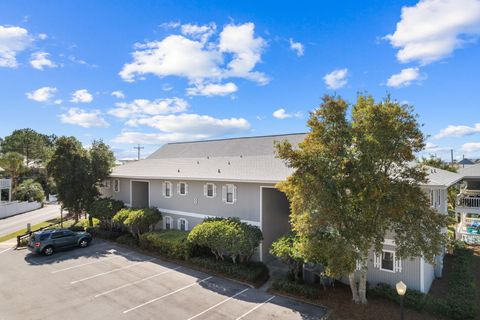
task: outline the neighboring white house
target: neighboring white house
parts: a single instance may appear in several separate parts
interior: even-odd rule
[[[457,196],[455,209],[457,220],[456,235],[457,239],[462,240],[470,244],[480,244],[480,164],[473,164],[459,169],[459,173],[462,177],[462,181],[459,194]]]
[[[114,168],[110,180],[105,182],[101,188],[102,194],[123,201],[130,207],[158,207],[164,218],[157,228],[189,230],[208,217],[237,217],[246,222],[260,227],[265,238],[259,248],[257,259],[267,261],[272,258],[268,253],[272,242],[290,230],[289,219],[290,209],[287,197],[274,186],[285,179],[294,171],[275,156],[274,142],[287,139],[294,147],[304,140],[306,134],[285,135],[251,137],[192,142],[170,143],[163,146],[146,159],[125,164]],[[393,237],[386,237],[382,254],[371,253],[368,265],[368,279],[371,284],[382,282],[393,285],[401,280],[411,288],[424,292],[428,291],[435,276],[441,277],[443,265],[443,252],[439,253],[435,264],[430,264],[421,257],[400,260],[396,256]],[[441,214],[447,214],[447,188],[460,179],[457,174],[429,167],[429,182],[422,187],[429,196],[433,207]]]

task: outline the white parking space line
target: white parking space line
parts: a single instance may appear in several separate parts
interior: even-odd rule
[[[113,269],[109,271],[101,273],[87,277],[82,279],[76,280],[71,282],[71,284],[75,284],[81,282],[95,278],[105,275],[113,273],[119,271],[133,267],[142,263],[149,262],[150,262],[156,259],[154,258],[143,261],[137,262],[135,263],[124,267]]]
[[[0,251],[0,255],[1,254],[8,251],[9,250],[13,249],[12,248],[8,248],[2,251]]]
[[[199,281],[186,286],[169,293],[153,299],[148,301],[144,303],[124,311],[123,310],[123,314],[125,314],[132,311],[152,303],[157,301],[174,294],[191,287],[197,285],[210,279],[214,277],[210,276]]]
[[[238,320],[239,320],[243,318],[255,310],[259,308],[270,301],[276,297],[274,296],[271,297],[265,301],[263,303],[259,304],[239,317],[235,319]]]
[[[139,280],[129,283],[123,285],[109,290],[98,294],[93,297],[97,298],[100,297],[127,287],[140,283],[159,276],[181,268],[181,266],[180,266],[173,269],[170,269],[156,274]]]
[[[119,258],[131,255],[134,252],[130,252],[130,253],[121,254],[110,257],[104,258],[97,256],[93,256],[93,258],[99,257],[99,260],[88,262],[81,264],[57,270],[50,272],[53,274],[70,270],[74,269],[88,265],[99,263],[113,259],[118,258]],[[91,258],[92,258],[92,256],[88,257]]]
[[[225,299],[211,307],[201,312],[194,316],[189,318],[188,320],[191,320],[213,309],[228,301],[245,292],[249,289],[248,288],[241,291],[230,297]]]

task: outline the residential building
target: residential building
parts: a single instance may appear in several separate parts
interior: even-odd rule
[[[208,217],[237,217],[247,223],[258,226],[262,231],[264,239],[258,250],[257,259],[264,261],[272,259],[268,252],[273,241],[290,230],[289,219],[290,209],[287,197],[274,186],[285,179],[294,171],[275,156],[275,141],[288,140],[294,147],[305,138],[306,134],[283,135],[252,137],[190,142],[170,143],[163,146],[146,159],[125,164],[114,168],[110,180],[105,182],[102,188],[102,194],[125,202],[128,207],[158,207],[164,217],[158,228],[189,230]],[[386,237],[382,254],[370,253],[368,278],[370,283],[385,282],[393,285],[401,279],[411,288],[424,292],[428,291],[435,276],[441,276],[442,269],[443,253],[439,254],[436,264],[431,264],[420,257],[401,260],[396,257],[393,237]],[[429,168],[429,183],[422,187],[430,197],[432,206],[441,214],[447,214],[447,188],[458,180],[457,174],[438,169]]]
[[[462,178],[462,182],[460,186],[460,191],[456,199],[455,210],[457,219],[456,234],[457,239],[464,241],[471,244],[480,244],[480,164],[474,164],[467,167],[459,169],[459,173]]]

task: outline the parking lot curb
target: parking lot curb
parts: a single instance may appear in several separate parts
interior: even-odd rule
[[[282,292],[272,289],[270,289],[266,292],[272,294],[297,301],[302,303],[311,305],[316,307],[320,307],[324,309],[327,313],[322,317],[318,319],[320,320],[325,320],[329,318],[331,314],[332,313],[330,309],[323,305],[315,303],[315,302],[297,297],[293,295],[286,294]]]

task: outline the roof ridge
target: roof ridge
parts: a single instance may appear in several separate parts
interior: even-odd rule
[[[229,140],[250,139],[263,138],[270,137],[287,136],[294,135],[298,135],[307,134],[307,132],[299,132],[301,133],[296,133],[276,134],[270,135],[252,136],[236,137],[228,138],[224,138],[205,140],[196,140],[190,141],[176,142],[172,142],[166,144],[170,145],[177,144],[198,143],[204,142],[223,141]]]

